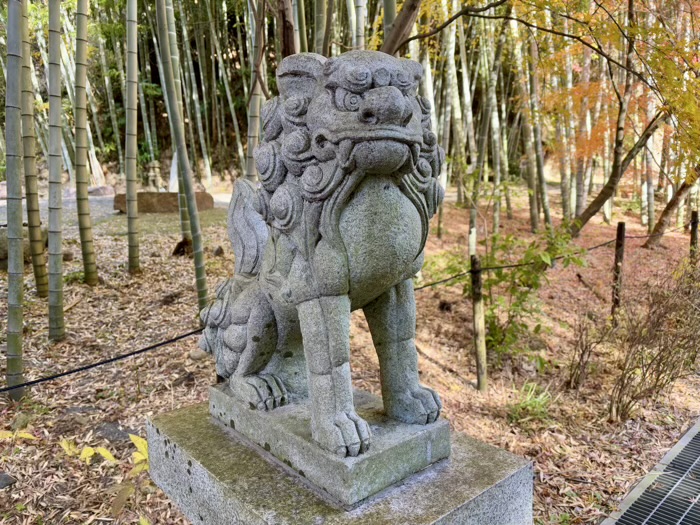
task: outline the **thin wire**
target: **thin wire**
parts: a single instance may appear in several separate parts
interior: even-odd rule
[[[446,278],[423,285],[414,289],[414,291],[418,291],[454,280],[465,276],[473,272],[471,268],[467,270]],[[503,269],[510,269],[533,265],[539,261],[534,261],[527,263],[520,263],[507,265],[487,267],[482,267],[480,271],[493,271]],[[658,234],[643,235],[637,236],[625,236],[625,239],[637,239],[657,237],[666,235],[687,228],[691,222],[671,230]],[[596,245],[582,250],[584,254],[609,245],[615,243],[617,239],[612,239]],[[557,256],[551,260],[554,261],[565,259],[568,256]]]
[[[202,328],[183,334],[175,337],[169,340],[163,341],[135,351],[120,355],[97,362],[77,368],[41,378],[10,387],[5,387],[0,389],[0,394],[21,388],[28,387],[47,382],[88,370],[101,366],[122,360],[165,346],[188,337],[203,332]]]

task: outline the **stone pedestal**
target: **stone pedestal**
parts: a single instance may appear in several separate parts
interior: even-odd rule
[[[269,454],[263,454],[230,427],[211,417],[205,403],[155,417],[148,425],[149,452],[152,477],[194,524],[219,525],[386,525],[390,524],[405,525],[532,525],[532,465],[525,460],[460,434],[453,435],[449,457],[353,505],[349,510],[338,503],[337,499],[310,482],[309,477]],[[365,482],[383,475],[381,470],[342,468],[330,462],[327,466],[328,473],[343,486],[346,475]],[[416,461],[410,448],[402,450],[400,455],[387,455],[392,446],[381,448],[381,438],[372,442],[377,454],[393,457],[392,462],[410,464]],[[415,449],[425,456],[429,442],[440,443],[440,425],[431,430],[433,437],[413,435]],[[211,403],[216,404],[219,418],[225,417],[214,392]],[[367,410],[360,399],[357,411]],[[271,432],[268,437],[278,445],[279,441]],[[303,440],[303,432],[299,431],[294,439]],[[246,417],[238,413],[242,425]],[[371,406],[372,398],[365,398]],[[375,459],[377,465],[386,465]]]
[[[258,447],[260,453],[266,452],[304,478],[339,506],[347,508],[450,455],[450,437],[449,424],[444,418],[428,425],[408,425],[385,417],[381,399],[362,391],[354,391],[354,402],[357,413],[371,426],[372,444],[368,451],[356,457],[343,458],[320,448],[311,436],[310,403],[308,399],[267,412],[250,409],[248,405],[232,396],[226,382],[210,388],[210,414],[224,425],[231,428]]]

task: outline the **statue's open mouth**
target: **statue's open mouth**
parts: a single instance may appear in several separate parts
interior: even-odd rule
[[[336,152],[335,157],[341,168],[351,169],[358,161],[362,163],[362,157],[359,152],[365,156],[368,152],[367,148],[372,145],[369,151],[374,158],[373,162],[381,170],[382,165],[389,167],[396,163],[395,169],[405,164],[409,164],[412,169],[419,160],[423,136],[402,127],[392,126],[378,127],[359,131],[355,129],[330,131],[326,130],[319,130],[314,134],[313,143],[315,147],[323,149],[332,144]]]

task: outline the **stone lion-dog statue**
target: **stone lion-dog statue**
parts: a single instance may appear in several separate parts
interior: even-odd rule
[[[370,427],[354,410],[350,364],[350,312],[363,308],[378,357],[384,408],[389,417],[410,424],[430,424],[438,418],[442,405],[436,392],[420,384],[415,343],[416,313],[412,277],[421,269],[430,220],[445,195],[438,179],[444,154],[430,128],[430,104],[416,92],[424,71],[419,63],[372,51],[351,51],[333,59],[308,52],[289,56],[280,63],[277,72],[279,96],[268,101],[262,109],[263,137],[254,154],[260,182],[257,187],[247,180],[236,181],[228,216],[228,229],[235,257],[234,277],[218,287],[216,300],[201,313],[205,328],[199,345],[215,357],[217,374],[227,379],[233,395],[258,410],[270,410],[309,396],[312,438],[323,448],[341,456],[357,456],[371,447]]]

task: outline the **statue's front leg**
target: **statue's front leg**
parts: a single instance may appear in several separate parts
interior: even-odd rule
[[[415,336],[416,316],[415,301],[412,281],[407,279],[383,294],[364,309],[380,364],[380,378],[385,411],[389,417],[411,424],[425,424],[433,422],[438,418],[442,405],[437,393],[419,384],[417,353],[414,340]]]
[[[356,456],[369,448],[370,440],[370,430],[368,424],[356,414],[354,406],[349,360],[350,348],[349,336],[350,326],[350,301],[347,295],[310,299],[297,305],[307,366],[311,404],[311,417],[312,435],[321,447],[341,456]]]

